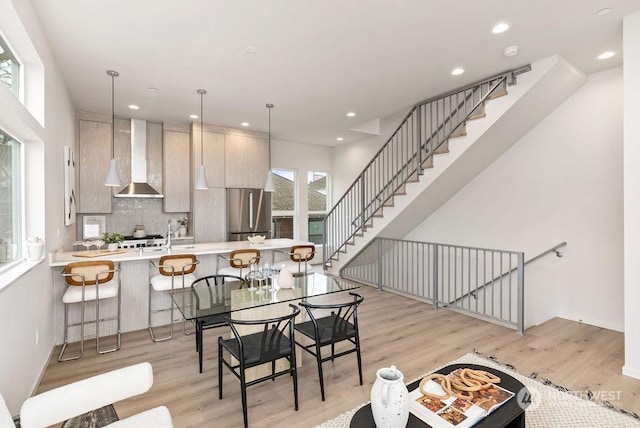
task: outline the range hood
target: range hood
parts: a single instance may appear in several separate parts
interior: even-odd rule
[[[146,135],[146,120],[131,119],[131,183],[128,184],[113,197],[120,198],[163,198],[163,196],[147,183]]]

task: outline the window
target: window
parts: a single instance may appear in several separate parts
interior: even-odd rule
[[[20,161],[21,145],[0,129],[0,270],[13,261],[22,258],[22,226],[21,203],[21,180]]]
[[[295,193],[296,186],[295,183],[295,171],[289,170],[272,169],[275,190],[272,194],[272,238],[288,238],[293,239],[294,235]]]
[[[20,65],[13,54],[9,49],[7,45],[1,37],[0,39],[0,81],[7,85],[12,92],[17,96],[19,96],[19,85]]]
[[[316,244],[323,244],[323,220],[327,212],[328,197],[327,172],[314,172],[310,171],[308,174],[307,184],[308,204],[308,240]]]

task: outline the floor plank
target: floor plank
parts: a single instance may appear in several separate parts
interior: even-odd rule
[[[300,411],[294,411],[291,379],[286,376],[254,386],[248,392],[250,426],[281,426],[310,427],[329,419],[368,400],[376,371],[383,366],[396,365],[409,380],[476,349],[487,355],[494,354],[503,362],[508,362],[527,375],[534,371],[556,383],[576,391],[590,390],[616,397],[613,404],[640,413],[640,381],[621,375],[624,352],[624,337],[621,333],[557,318],[530,329],[522,336],[512,330],[444,309],[434,309],[429,305],[363,285],[358,291],[366,298],[359,311],[364,375],[364,386],[359,386],[355,355],[346,356],[324,365],[326,401],[321,402],[316,365],[312,357],[305,352],[299,374]],[[205,331],[205,350],[204,373],[199,375],[193,336],[183,336],[179,329],[177,334],[171,341],[152,343],[146,330],[123,334],[122,349],[110,354],[98,355],[90,341],[82,358],[72,362],[58,363],[55,358],[59,349],[55,349],[38,388],[38,392],[113,369],[149,360],[154,370],[154,385],[147,394],[117,403],[115,407],[121,418],[158,405],[166,405],[172,414],[175,427],[242,426],[242,414],[239,382],[227,371],[224,376],[224,399],[218,400],[217,383],[217,338],[224,330]]]

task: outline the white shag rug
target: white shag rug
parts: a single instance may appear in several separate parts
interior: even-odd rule
[[[615,402],[617,395],[617,391],[610,391],[601,397],[595,397],[589,391],[574,393],[552,383],[546,379],[542,381],[517,373],[512,366],[502,364],[494,358],[487,359],[477,354],[469,353],[456,360],[444,365],[467,363],[488,366],[504,372],[518,380],[528,388],[531,394],[532,401],[525,415],[527,428],[586,428],[591,427],[640,428],[640,417],[634,413],[616,407]],[[352,417],[357,410],[369,403],[364,403],[359,406],[338,416],[318,426],[320,428],[348,428]],[[407,383],[421,379],[423,375]]]

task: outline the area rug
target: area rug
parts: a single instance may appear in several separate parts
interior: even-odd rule
[[[525,376],[517,372],[514,366],[502,363],[494,356],[484,357],[477,352],[467,354],[456,360],[444,365],[467,363],[487,366],[500,370],[522,382],[527,388],[531,395],[531,403],[525,414],[527,428],[578,428],[597,427],[636,428],[640,427],[640,416],[634,413],[618,407],[613,403],[616,396],[616,391],[612,391],[602,400],[598,399],[595,394],[589,391],[573,392],[561,386],[553,384],[550,380],[541,378],[535,373]],[[318,426],[320,428],[344,428],[349,427],[351,419],[357,410],[368,403],[364,403],[359,406],[338,416]],[[409,383],[422,378],[423,375],[410,381]]]
[[[112,405],[108,405],[103,407],[68,420],[63,423],[62,428],[99,428],[110,424],[118,420],[117,413]]]

